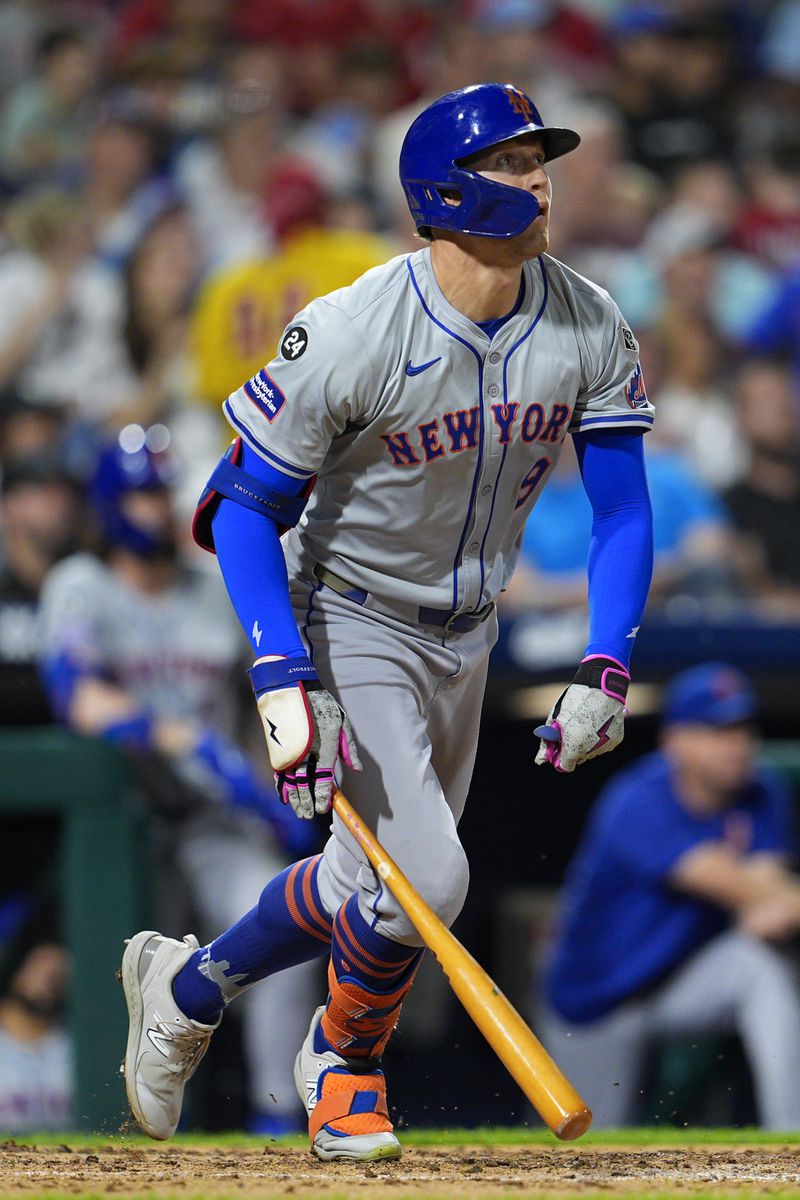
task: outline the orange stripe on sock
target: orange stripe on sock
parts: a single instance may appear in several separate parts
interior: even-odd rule
[[[285,901],[290,914],[295,923],[308,934],[327,944],[331,941],[329,936],[312,927],[304,918],[300,912],[294,898],[294,884],[297,874],[307,860],[295,864],[291,870],[285,885]]]
[[[304,874],[302,884],[302,892],[304,900],[313,920],[317,922],[330,934],[332,927],[332,918],[326,913],[322,913],[314,900],[311,883],[311,876],[313,871],[322,858],[321,854],[307,861],[311,864]]]
[[[412,951],[408,958],[397,963],[389,964],[377,958],[364,948],[354,935],[342,906],[336,915],[336,920],[341,921],[342,927],[356,954],[363,959],[364,969],[376,976],[389,976],[397,974],[410,963],[417,951]],[[348,950],[342,945],[339,950],[346,956]]]

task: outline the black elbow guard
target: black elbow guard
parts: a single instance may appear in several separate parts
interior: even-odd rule
[[[212,526],[213,519],[223,496],[274,521],[281,535],[298,523],[314,484],[313,477],[304,487],[302,493],[296,496],[288,496],[272,488],[263,481],[243,470],[240,465],[243,455],[242,438],[236,438],[214,470],[199,500],[192,523],[192,534],[197,545],[215,554]]]

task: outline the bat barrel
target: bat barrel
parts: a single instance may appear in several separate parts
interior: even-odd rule
[[[514,1008],[475,959],[470,955],[417,892],[370,831],[360,820],[339,789],[334,792],[334,808],[363,850],[379,876],[387,885],[443,968],[454,991],[478,1027],[549,1128],[560,1140],[573,1140],[581,1136],[591,1125],[591,1111]]]

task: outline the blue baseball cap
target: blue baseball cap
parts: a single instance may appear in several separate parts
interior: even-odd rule
[[[682,672],[673,678],[667,686],[662,715],[663,723],[702,724],[721,727],[755,719],[758,708],[757,699],[749,680],[742,672],[729,664],[712,662],[699,665]]]

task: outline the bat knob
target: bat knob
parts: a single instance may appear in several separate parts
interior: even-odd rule
[[[558,743],[561,739],[559,731],[557,728],[545,724],[538,726],[534,729],[534,735],[547,742]]]

